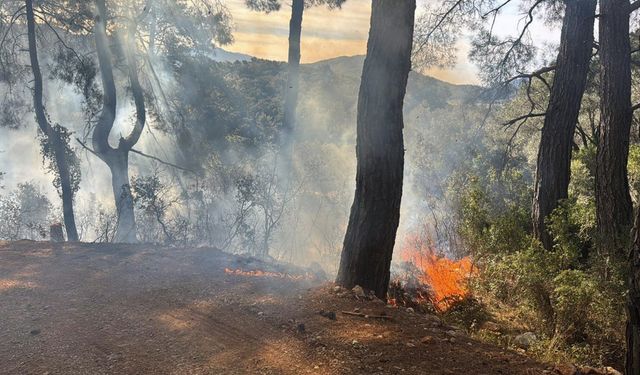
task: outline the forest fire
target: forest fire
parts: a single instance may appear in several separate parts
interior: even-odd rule
[[[234,269],[225,268],[225,273],[231,275],[250,277],[255,277],[276,278],[294,280],[310,280],[314,279],[314,275],[309,273],[301,274],[292,274],[280,272],[276,272],[259,270],[252,270]]]
[[[466,284],[467,278],[473,274],[473,267],[471,259],[467,257],[458,260],[454,260],[438,255],[433,247],[416,235],[408,236],[399,254],[403,266],[403,270],[399,281],[417,290],[416,299],[428,299],[437,310],[443,311],[449,308],[452,302],[464,297],[469,293]],[[424,286],[428,286],[429,293],[424,293]]]

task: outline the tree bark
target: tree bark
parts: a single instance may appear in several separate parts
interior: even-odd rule
[[[146,111],[143,90],[138,80],[134,51],[134,25],[130,26],[129,33],[123,49],[127,62],[127,71],[136,110],[136,122],[132,131],[127,137],[121,137],[116,149],[109,144],[108,138],[114,124],[117,105],[116,90],[106,29],[106,16],[107,12],[104,0],[94,0],[98,13],[95,20],[94,33],[103,89],[103,100],[102,111],[94,129],[92,142],[95,154],[108,165],[112,175],[112,186],[118,219],[114,242],[132,243],[137,242],[136,233],[136,225],[133,202],[128,173],[128,155],[140,138],[146,122]]]
[[[33,0],[26,0],[25,3],[27,23],[29,52],[31,68],[34,80],[34,90],[33,97],[36,120],[41,131],[46,138],[53,152],[54,162],[60,181],[60,186],[63,211],[63,218],[68,240],[74,242],[79,240],[76,226],[73,206],[75,190],[73,186],[65,141],[50,123],[45,110],[43,98],[43,81],[38,58],[36,37],[35,30],[35,18],[33,6]]]
[[[553,239],[546,229],[545,220],[558,205],[559,201],[568,197],[572,148],[573,140],[583,95],[585,90],[594,40],[594,25],[596,6],[596,0],[565,0],[565,12],[561,35],[560,48],[556,63],[556,69],[553,85],[542,132],[538,154],[534,197],[532,211],[533,215],[534,233],[548,251],[553,247]]]
[[[625,369],[625,374],[631,374],[636,375],[640,374],[640,226],[640,209],[636,217],[636,227],[634,231],[635,234],[630,259],[630,268],[628,284],[629,284],[629,291],[627,299],[627,316],[626,339],[626,347],[627,351]]]
[[[378,297],[385,299],[390,277],[390,266],[400,214],[403,179],[404,157],[403,130],[403,104],[408,76],[411,66],[411,55],[416,0],[373,0],[370,30],[358,101],[357,136],[356,154],[357,162],[356,190],[342,252],[337,283],[349,289],[357,285],[374,292]]]
[[[288,68],[288,80],[285,100],[284,123],[285,131],[291,133],[295,126],[295,118],[299,87],[299,72],[301,56],[301,37],[303,16],[305,4],[303,0],[293,0],[292,6],[292,10],[289,27]]]
[[[112,177],[112,186],[117,213],[117,225],[114,240],[114,242],[125,243],[134,243],[137,241],[136,236],[136,223],[135,219],[133,198],[129,182],[128,165],[128,152],[113,152],[106,158],[106,162],[110,170]]]
[[[629,231],[632,225],[632,203],[629,191],[627,172],[630,130],[632,118],[631,99],[631,68],[629,26],[629,0],[601,0],[599,25],[601,69],[601,118],[596,170],[596,195],[597,223],[599,230],[601,249],[604,255],[615,255],[620,259],[624,257],[628,246]]]
[[[291,16],[289,26],[288,66],[288,71],[287,84],[285,92],[284,113],[283,127],[281,145],[284,163],[286,168],[291,168],[293,150],[292,139],[295,125],[299,91],[299,75],[301,55],[301,37],[303,16],[305,5],[305,0],[293,0]]]

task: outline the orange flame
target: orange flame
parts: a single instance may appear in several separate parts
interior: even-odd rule
[[[314,277],[311,273],[306,273],[302,275],[298,275],[279,272],[274,272],[258,270],[252,270],[246,271],[239,269],[233,270],[225,267],[225,273],[227,274],[240,276],[255,277],[281,278],[283,279],[298,280],[313,279]]]
[[[418,270],[418,274],[413,276],[417,278],[419,282],[430,286],[433,293],[433,302],[436,308],[442,311],[447,309],[453,300],[467,296],[468,292],[466,281],[473,273],[473,265],[471,259],[467,257],[457,260],[453,260],[438,255],[434,249],[417,235],[411,235],[406,238],[405,243],[399,254],[403,262],[408,262],[414,265]]]

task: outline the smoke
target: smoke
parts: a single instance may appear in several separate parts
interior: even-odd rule
[[[158,58],[141,61],[141,80],[147,90],[148,110],[157,112],[148,117],[148,123],[135,149],[169,163],[195,170],[187,172],[138,154],[130,155],[130,174],[133,178],[158,176],[164,186],[161,199],[166,205],[162,224],[168,226],[176,245],[184,244],[216,246],[232,252],[245,252],[257,255],[265,245],[271,257],[302,265],[318,264],[331,274],[336,271],[353,196],[356,166],[355,147],[357,100],[364,57],[343,57],[302,66],[297,120],[293,143],[295,171],[284,170],[277,162],[273,127],[279,122],[278,117],[258,116],[240,124],[238,134],[226,134],[222,127],[230,117],[194,118],[204,130],[223,135],[207,145],[201,133],[192,131],[189,143],[180,137],[190,124],[176,114],[175,106],[186,101],[182,94],[201,100],[200,82],[177,81],[175,62],[162,57],[163,50],[158,48]],[[447,218],[453,208],[445,199],[443,182],[463,163],[468,162],[469,151],[479,144],[477,130],[482,114],[465,100],[478,92],[476,87],[451,85],[412,72],[405,107],[406,168],[398,247],[406,235],[427,224],[436,232],[445,230],[438,218]],[[0,128],[0,170],[6,173],[3,183],[9,191],[22,181],[33,181],[45,190],[52,203],[59,207],[60,201],[52,184],[53,176],[44,174],[33,115],[29,113],[18,130]],[[83,241],[106,240],[100,234],[113,218],[114,202],[109,171],[105,164],[89,151],[83,149],[74,139],[73,144],[81,158],[82,180],[75,201]],[[242,71],[248,88],[237,82],[219,84],[235,94],[207,97],[202,106],[212,105],[215,100],[227,100],[221,108],[230,112],[245,111],[256,104],[244,97],[245,90],[266,90],[268,98],[270,79],[284,83],[284,65],[258,61],[225,65],[225,72]],[[52,121],[66,126],[79,138],[86,140],[87,122],[82,95],[72,86],[55,79],[45,81],[46,107]],[[113,145],[131,130],[135,109],[128,91],[125,76],[118,70],[118,107],[109,142]],[[167,243],[163,230],[148,208],[136,211],[142,239]],[[445,235],[439,244],[444,252],[454,252]],[[215,63],[193,56],[201,64],[215,67]],[[50,78],[48,65],[43,62],[44,76]],[[205,68],[195,79],[208,78]],[[280,98],[270,98],[279,107]],[[251,138],[262,133],[266,138]],[[257,106],[273,104],[260,101]]]

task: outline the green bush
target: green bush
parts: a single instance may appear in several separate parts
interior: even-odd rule
[[[510,308],[520,322],[512,322],[520,328],[535,331],[542,340],[530,351],[545,360],[570,361],[592,365],[612,365],[619,368],[623,357],[624,337],[624,269],[614,260],[602,258],[596,250],[596,231],[595,202],[593,194],[593,161],[595,154],[592,149],[585,149],[575,155],[572,165],[572,179],[569,196],[547,219],[547,225],[555,241],[554,249],[547,251],[531,236],[529,207],[508,203],[493,191],[490,184],[480,178],[474,179],[461,194],[459,212],[459,233],[474,258],[479,270],[471,285],[476,295],[494,299]],[[525,196],[531,192],[522,188],[521,195]],[[637,165],[640,172],[640,150]]]

